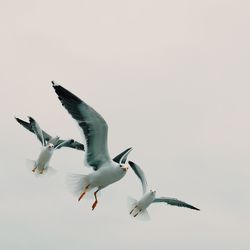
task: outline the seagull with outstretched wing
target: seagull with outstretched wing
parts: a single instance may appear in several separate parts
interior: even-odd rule
[[[84,150],[84,146],[80,143],[73,140],[74,139],[65,140],[61,140],[58,136],[54,137],[51,136],[47,133],[42,130],[37,122],[34,118],[30,117],[27,118],[29,118],[29,122],[23,121],[22,119],[18,118],[15,117],[16,121],[28,130],[35,134],[42,145],[42,149],[36,161],[29,160],[29,165],[31,162],[32,168],[32,172],[36,172],[36,171],[42,174],[49,169],[49,163],[53,154],[54,150],[57,149],[64,147],[68,147],[73,148],[80,150]]]
[[[155,196],[157,191],[151,190],[148,191],[148,187],[146,179],[143,171],[138,165],[131,161],[128,161],[129,164],[132,169],[138,177],[140,179],[142,186],[143,195],[138,201],[128,196],[128,200],[129,212],[133,217],[140,217],[143,219],[149,219],[149,214],[148,216],[147,208],[153,203],[157,203],[162,202],[171,205],[180,207],[184,207],[196,210],[201,210],[185,202],[179,200],[175,198],[164,197],[156,198]]]
[[[82,199],[85,194],[91,190],[96,189],[94,193],[95,201],[92,206],[92,210],[94,210],[98,202],[97,195],[98,192],[111,184],[118,181],[124,177],[129,167],[125,164],[128,155],[132,149],[130,148],[120,154],[112,160],[109,154],[107,142],[108,126],[104,118],[91,107],[75,95],[63,87],[52,82],[55,91],[62,104],[69,113],[77,122],[85,137],[86,145],[86,153],[85,157],[87,166],[92,167],[94,171],[87,175],[75,175],[73,176],[76,181],[75,192],[79,194],[78,202]]]

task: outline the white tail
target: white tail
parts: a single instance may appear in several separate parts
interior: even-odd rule
[[[146,209],[142,211],[138,214],[139,215],[134,218],[137,218],[139,220],[143,221],[147,221],[150,220],[150,217],[147,210]]]
[[[140,210],[137,206],[138,202],[137,200],[131,197],[128,197],[127,200],[127,205],[129,210],[129,214],[136,219],[143,221],[147,221],[151,218],[150,217],[146,209],[141,211]]]
[[[137,200],[129,196],[127,198],[127,204],[129,212],[131,212],[135,207],[137,203]]]
[[[82,194],[82,193],[86,188],[89,184],[88,177],[87,175],[79,174],[68,174],[66,179],[67,185],[68,186],[70,190],[73,195],[78,196]],[[90,189],[87,190],[90,191]]]
[[[45,174],[50,176],[56,174],[57,172],[58,171],[54,168],[50,166],[48,166],[44,171]]]

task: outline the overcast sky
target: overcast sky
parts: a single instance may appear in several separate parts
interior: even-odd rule
[[[212,0],[180,0],[176,1],[144,0],[120,1],[116,0],[28,1],[2,1],[0,11],[1,44],[0,48],[1,118],[0,231],[0,248],[15,250],[83,250],[116,249],[155,250],[167,249],[176,250],[223,250],[248,250],[250,246],[249,238],[250,232],[250,186],[250,77],[249,73],[250,61],[250,24],[250,1]],[[27,114],[33,116],[45,130],[51,134],[83,141],[76,123],[61,105],[51,86],[51,80],[58,82],[76,94],[93,107],[104,117],[109,125],[109,149],[112,157],[131,145],[134,149],[129,157],[144,169],[150,187],[156,189],[158,195],[178,198],[200,208],[201,212],[159,204],[152,205],[149,209],[151,220],[145,223],[134,220],[127,214],[126,199],[128,195],[139,198],[141,194],[141,185],[130,169],[126,177],[119,182],[103,190],[98,206],[93,213],[91,207],[92,201],[84,199],[80,203],[69,193],[65,183],[66,172],[77,171],[85,173],[91,171],[83,166],[84,154],[70,149],[62,149],[54,153],[51,165],[58,170],[56,175],[45,178],[36,178],[25,168],[25,158],[37,159],[41,146],[35,137],[15,122],[14,116],[26,119]]]

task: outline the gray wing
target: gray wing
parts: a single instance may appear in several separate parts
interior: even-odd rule
[[[118,155],[114,158],[113,157],[113,161],[114,161],[119,164],[125,164],[127,159],[128,154],[131,152],[132,148],[129,148],[125,150]]]
[[[175,198],[161,197],[159,198],[155,198],[155,201],[154,199],[153,203],[162,202],[166,203],[170,205],[181,207],[184,207],[196,210],[200,211],[198,210],[201,210],[185,202],[179,200]]]
[[[135,174],[137,175],[141,182],[142,186],[143,194],[146,192],[147,188],[147,182],[143,171],[138,165],[131,161],[128,162]]]
[[[57,144],[55,145],[56,149],[60,149],[62,147],[67,147],[79,150],[84,151],[84,146],[83,144],[78,142],[73,139],[68,139],[70,140],[59,140]]]
[[[34,133],[34,132],[30,123],[27,122],[22,120],[22,119],[15,117],[16,121],[20,124],[25,128],[31,132]]]
[[[60,137],[58,136],[54,137],[53,137],[46,143],[50,143],[54,145],[55,146],[61,143],[58,142],[60,141]]]
[[[63,144],[61,143],[65,142],[66,141],[58,138],[60,137],[53,137],[51,136],[43,130],[42,129],[43,136],[46,142],[46,143],[50,143],[54,144],[57,149],[61,148],[62,147],[67,147],[75,149],[84,151],[84,145],[72,139],[71,140],[67,140],[67,143]],[[20,124],[25,128],[31,132],[35,134],[36,134],[34,130],[33,129],[32,125],[28,122],[22,120],[22,119],[15,117],[16,121]],[[59,144],[62,144],[62,145],[59,146]]]
[[[32,125],[31,124],[27,122],[22,120],[22,119],[15,117],[16,121],[20,124],[25,128],[31,132],[35,134],[35,130],[34,132]],[[51,138],[51,136],[49,134],[42,130],[43,136],[45,140],[45,141],[49,141]]]
[[[87,147],[86,153],[86,157],[87,163],[91,166],[96,170],[103,164],[108,161],[111,161],[108,150],[107,143],[108,126],[107,124],[100,114],[99,114],[92,108],[84,102],[79,98],[66,89],[59,85],[57,85],[52,82],[53,86],[58,97],[62,104],[74,119],[75,119],[85,135]]]
[[[28,117],[29,119],[30,124],[34,132],[39,140],[42,144],[44,147],[46,144],[46,143],[41,129],[39,125],[32,117]]]

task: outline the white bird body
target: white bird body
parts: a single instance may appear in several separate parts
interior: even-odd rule
[[[87,181],[89,185],[89,188],[87,189],[92,189],[96,187],[97,187],[100,189],[102,189],[113,183],[118,181],[125,176],[126,172],[123,167],[115,166],[119,164],[116,164],[110,161],[110,164],[105,163],[105,165],[101,167],[96,171],[93,172],[88,175],[88,179]]]
[[[137,202],[136,207],[140,210],[144,210],[154,201],[155,197],[155,192],[149,192],[145,194],[144,194],[141,199]]]
[[[137,201],[132,199],[132,201],[129,208],[131,210],[130,213],[133,217],[136,217],[138,215],[143,215],[142,217],[145,219],[149,219],[149,216],[147,210],[146,210],[155,199],[155,193],[157,192],[149,190],[151,191],[146,193]]]
[[[49,144],[44,147],[43,148],[39,155],[37,160],[35,161],[35,165],[33,171],[34,173],[36,169],[42,174],[44,170],[45,171],[49,166],[49,163],[53,154],[54,150],[54,145],[49,143]]]

